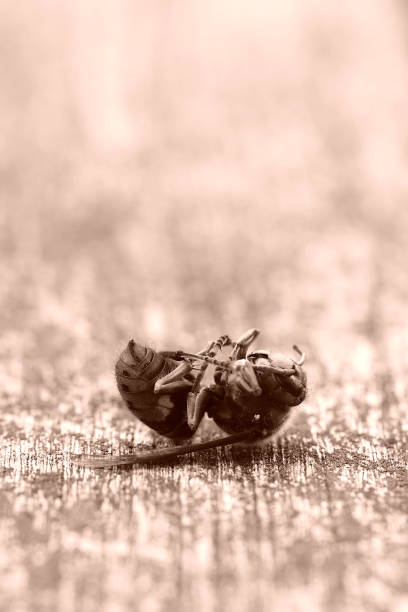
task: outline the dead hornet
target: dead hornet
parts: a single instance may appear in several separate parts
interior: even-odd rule
[[[127,346],[118,359],[115,370],[119,392],[130,410],[138,419],[161,435],[173,440],[177,446],[115,457],[96,456],[76,458],[74,464],[92,467],[104,467],[127,464],[152,462],[217,446],[223,446],[239,442],[254,442],[262,440],[278,432],[288,418],[292,407],[301,403],[306,396],[306,375],[302,368],[305,356],[296,345],[292,348],[300,355],[299,361],[264,350],[257,350],[249,353],[248,349],[259,334],[259,329],[250,329],[234,343],[226,334],[198,353],[190,353],[179,350],[159,352],[130,340]],[[180,445],[194,435],[205,413],[229,436],[198,444]],[[215,366],[213,380],[208,386],[201,383],[209,365]],[[232,347],[229,357],[222,360],[216,358],[220,350],[228,346]]]

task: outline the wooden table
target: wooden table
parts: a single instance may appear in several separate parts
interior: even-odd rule
[[[47,13],[42,3],[37,20],[29,7],[17,14],[9,4],[6,46],[14,75],[0,109],[10,136],[4,155],[0,225],[0,610],[19,612],[281,611],[402,612],[408,608],[407,375],[408,371],[407,194],[407,57],[402,4],[378,2],[378,13],[362,5],[342,9],[317,1],[310,10],[268,12],[270,24],[252,13],[233,21],[207,7],[194,17],[181,2],[163,20],[156,6],[144,35],[166,33],[151,72],[142,70],[150,45],[129,34],[126,13],[121,27],[88,20],[77,40],[59,12]],[[254,325],[263,331],[257,346],[289,353],[294,342],[306,350],[309,393],[283,438],[260,449],[223,449],[183,458],[173,464],[93,471],[72,466],[71,453],[128,453],[139,447],[166,444],[133,419],[119,400],[113,377],[114,363],[130,336],[157,348],[198,350],[223,332],[235,336]],[[118,63],[128,76],[117,90],[105,79],[107,34],[117,37]],[[131,120],[108,93],[132,96]],[[205,441],[218,433],[208,420],[196,435]],[[86,50],[87,35],[99,54],[74,54],[77,44]],[[127,120],[128,146],[116,119]],[[76,3],[65,3],[65,11],[80,11]],[[198,19],[204,38],[193,27]],[[269,26],[277,33],[270,42]]]

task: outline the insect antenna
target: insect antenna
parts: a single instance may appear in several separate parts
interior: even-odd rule
[[[296,365],[301,366],[304,364],[306,355],[297,345],[293,345],[293,349],[300,355],[300,357],[299,361],[297,361],[293,360]]]

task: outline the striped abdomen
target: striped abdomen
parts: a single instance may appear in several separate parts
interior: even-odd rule
[[[161,435],[177,440],[181,440],[191,437],[192,432],[187,423],[186,401],[187,391],[168,395],[155,395],[154,390],[155,381],[177,368],[178,362],[148,347],[138,344],[134,340],[130,340],[127,346],[118,359],[115,369],[116,379],[119,391],[129,409],[138,419]]]

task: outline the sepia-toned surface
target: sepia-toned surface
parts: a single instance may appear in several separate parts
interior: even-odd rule
[[[408,608],[408,419],[407,415],[408,357],[407,258],[408,206],[408,12],[403,2],[381,0],[330,4],[322,0],[287,2],[108,2],[1,1],[0,202],[0,610],[78,612],[269,610],[402,612]],[[70,453],[128,453],[142,445],[166,444],[133,419],[121,403],[114,384],[113,365],[130,336],[159,348],[198,350],[223,332],[235,336],[255,325],[263,331],[257,346],[289,353],[295,342],[308,352],[309,394],[282,440],[264,448],[219,450],[183,458],[171,465],[93,471],[71,466]],[[208,420],[199,430],[197,440],[210,438],[218,433]]]

